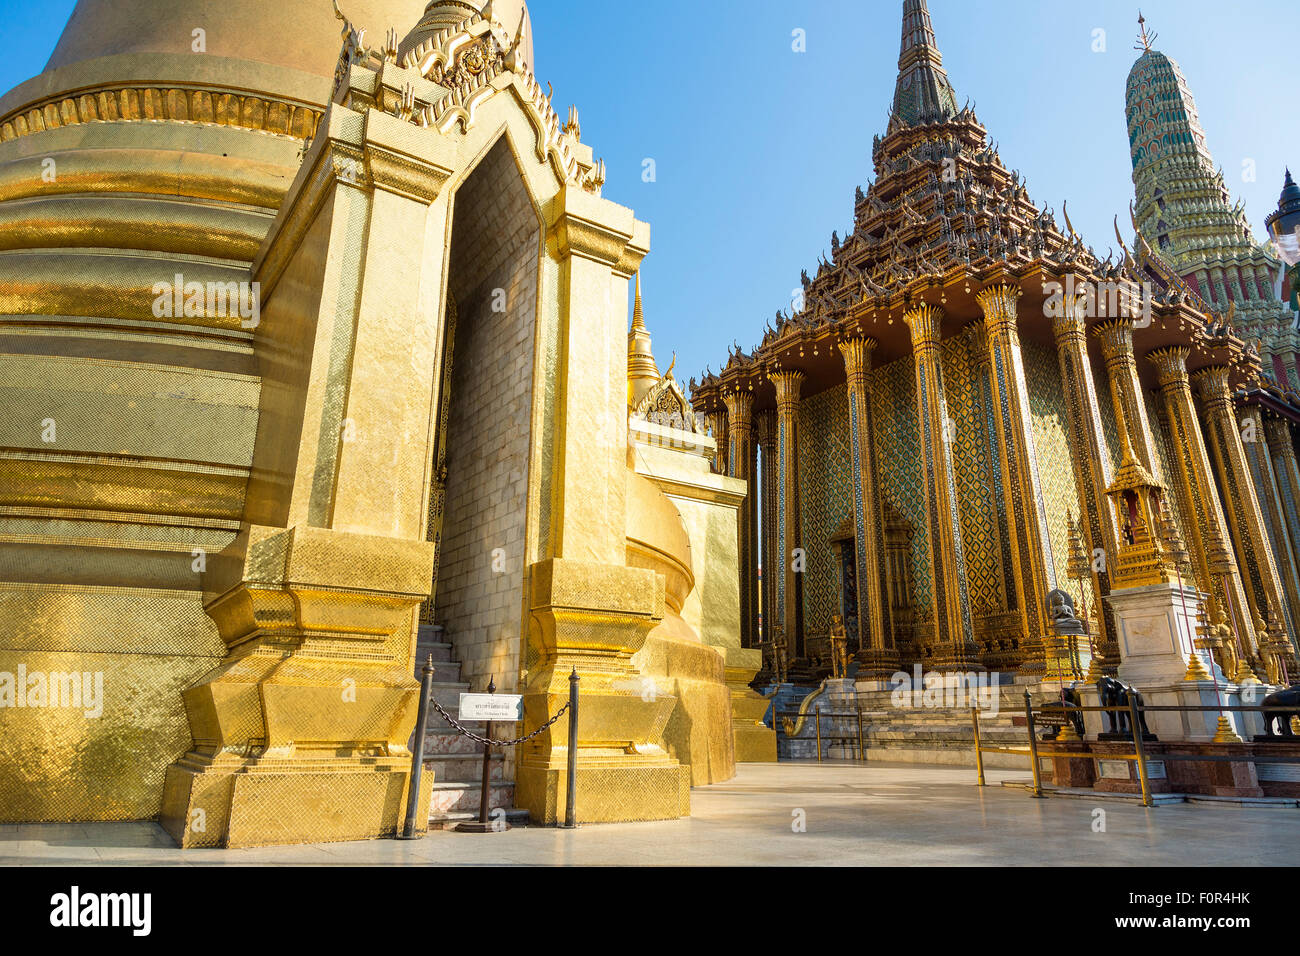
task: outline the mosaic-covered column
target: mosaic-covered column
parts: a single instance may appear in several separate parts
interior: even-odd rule
[[[934,620],[934,666],[943,669],[975,670],[980,668],[972,627],[965,560],[955,483],[947,432],[950,423],[943,386],[940,341],[941,308],[924,303],[908,310],[903,317],[912,337],[922,471],[925,488],[927,536],[930,554],[929,569]]]
[[[717,409],[708,413],[707,418],[711,434],[715,441],[716,447],[713,465],[716,472],[723,475],[729,474],[728,420],[725,411],[721,409]]]
[[[1266,525],[1248,465],[1234,408],[1228,368],[1221,366],[1213,366],[1197,372],[1195,378],[1203,400],[1206,429],[1216,466],[1216,470],[1228,506],[1226,512],[1236,550],[1242,577],[1256,622],[1263,621],[1272,629],[1273,634],[1256,634],[1255,652],[1258,656],[1270,641],[1282,641],[1282,612],[1284,597],[1281,581],[1268,542]],[[1261,656],[1256,659],[1276,678],[1266,658]]]
[[[860,680],[884,680],[898,669],[898,655],[892,644],[892,630],[889,619],[890,603],[884,564],[885,552],[883,515],[873,427],[869,376],[876,341],[867,337],[852,337],[840,342],[839,347],[845,365],[850,431],[851,462],[858,617]]]
[[[774,622],[776,569],[776,498],[775,491],[777,483],[776,424],[776,415],[774,411],[766,410],[755,414],[755,426],[757,442],[761,450],[759,478],[760,482],[761,523],[760,532],[761,542],[759,555],[761,563],[762,577],[761,598],[762,640],[767,641],[771,639],[771,629]]]
[[[987,463],[987,486],[983,489],[994,523],[992,548],[1002,595],[1002,604],[997,615],[999,619],[1017,619],[1018,592],[1013,566],[1010,529],[1003,490],[1000,461],[993,408],[995,392],[986,327],[982,320],[975,320],[967,326],[967,351],[974,374],[974,386],[977,391],[972,397],[974,414],[980,443]],[[996,668],[1013,666],[1018,668],[1024,660],[1023,648],[1008,652],[1000,649],[1002,642],[998,641],[985,653],[984,664]]]
[[[798,576],[794,570],[793,551],[800,547],[797,451],[798,444],[797,421],[803,373],[797,370],[780,370],[769,374],[777,393],[777,563],[773,568],[777,587],[776,604],[776,618],[783,627],[788,648],[796,658],[804,655],[803,635],[799,633],[797,600]]]
[[[992,406],[1002,477],[1002,486],[1011,536],[1011,551],[1020,599],[1017,609],[1021,623],[1026,659],[1021,671],[1040,674],[1048,663],[1043,656],[1043,638],[1051,631],[1046,611],[1047,594],[1056,588],[1056,576],[1040,479],[1017,323],[1017,304],[1022,292],[1016,285],[1000,283],[984,289],[975,297],[984,314],[994,392]]]
[[[1154,438],[1143,397],[1134,351],[1131,319],[1115,319],[1096,326],[1093,332],[1102,348],[1102,354],[1107,368],[1117,420],[1121,418],[1127,423],[1129,440],[1139,461],[1151,476],[1161,483],[1165,481],[1160,462],[1155,450]]]
[[[1079,503],[1080,524],[1092,564],[1092,606],[1100,609],[1101,631],[1097,648],[1100,670],[1113,677],[1121,661],[1113,610],[1102,598],[1111,591],[1109,570],[1115,564],[1118,540],[1114,517],[1106,495],[1113,479],[1112,460],[1103,430],[1088,350],[1085,317],[1080,299],[1063,301],[1060,315],[1052,317],[1066,408],[1071,459]],[[1097,562],[1094,557],[1099,549],[1104,554],[1105,562]]]
[[[1267,530],[1271,551],[1283,590],[1284,598],[1281,608],[1276,609],[1288,634],[1296,634],[1294,608],[1300,608],[1300,578],[1294,556],[1292,534],[1283,505],[1280,482],[1275,472],[1274,462],[1267,436],[1267,428],[1261,407],[1251,405],[1240,409],[1240,435]]]
[[[1209,590],[1218,606],[1228,618],[1243,648],[1253,647],[1255,627],[1227,534],[1227,523],[1215,483],[1191,391],[1186,363],[1190,350],[1182,345],[1152,351],[1147,357],[1154,366],[1168,422],[1173,485],[1179,498],[1184,537],[1191,546],[1192,560],[1196,562],[1200,580]]]
[[[742,387],[727,387],[723,395],[727,411],[728,433],[728,475],[747,481],[747,491],[739,509],[738,522],[738,560],[740,575],[740,606],[742,647],[756,646],[757,600],[756,594],[757,578],[753,524],[756,490],[753,479],[752,392]]]
[[[1300,571],[1300,466],[1298,462],[1290,424],[1286,419],[1270,416],[1264,423],[1283,511],[1283,519],[1291,535],[1292,554],[1296,567]],[[1295,680],[1295,675],[1300,674],[1300,661],[1295,667],[1288,663],[1288,676]],[[1300,606],[1292,605],[1292,620],[1300,613]],[[1297,630],[1292,630],[1293,644],[1297,635]]]

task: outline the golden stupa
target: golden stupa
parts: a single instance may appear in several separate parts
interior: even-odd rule
[[[660,404],[680,400],[679,418],[662,425],[632,406],[626,300],[649,244],[649,226],[600,194],[605,177],[572,112],[564,123],[533,71],[532,29],[524,3],[397,0],[256,0],[80,0],[45,71],[0,99],[0,385],[11,413],[0,420],[0,666],[20,704],[1,709],[0,822],[158,818],[183,846],[248,845],[392,835],[402,819],[418,693],[412,659],[423,620],[440,622],[470,684],[524,694],[524,732],[538,728],[567,698],[570,671],[581,674],[578,800],[580,820],[666,819],[688,813],[690,785],[731,777],[737,752],[766,759],[749,689],[759,652],[740,649],[736,519],[745,485],[708,468],[713,449],[670,374],[635,381]],[[542,823],[563,818],[568,725],[565,717],[510,758],[517,804]],[[55,682],[102,674],[102,713],[53,705]],[[50,701],[26,709],[32,674],[48,682]]]

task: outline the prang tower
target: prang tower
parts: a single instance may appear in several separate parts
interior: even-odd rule
[[[1273,293],[1280,263],[1253,238],[1243,202],[1231,198],[1222,171],[1215,166],[1190,88],[1177,62],[1151,46],[1156,39],[1141,16],[1140,55],[1127,80],[1126,107],[1136,198],[1134,224],[1143,239],[1213,310],[1233,313],[1232,323],[1246,340],[1259,340],[1266,373],[1270,372],[1284,391],[1300,385],[1297,363],[1300,347],[1291,316]]]

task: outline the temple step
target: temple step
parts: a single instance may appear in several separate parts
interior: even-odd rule
[[[430,804],[430,818],[431,824],[436,814],[460,811],[478,811],[480,806],[481,786],[480,782],[434,782]],[[514,782],[495,781],[490,783],[489,792],[489,804],[490,810],[500,809],[513,810]]]
[[[477,819],[479,809],[483,761],[483,745],[455,731],[441,714],[431,708],[425,740],[424,767],[433,777],[432,794],[429,806],[429,829],[448,829],[460,822]],[[460,695],[471,690],[469,682],[461,680],[461,663],[455,656],[453,644],[445,640],[445,632],[440,625],[421,625],[417,637],[416,678],[427,655],[433,654],[435,670],[432,686],[433,697],[452,718],[458,717]],[[505,810],[507,821],[516,826],[528,821],[528,812],[513,807],[514,782],[506,777],[506,756],[498,750],[490,758],[490,810]],[[503,723],[494,737],[513,736],[516,725]],[[466,724],[467,729],[480,734],[485,730],[484,722],[474,721]]]

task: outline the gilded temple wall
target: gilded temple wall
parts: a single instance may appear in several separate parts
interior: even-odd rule
[[[998,463],[989,456],[985,403],[980,393],[971,329],[943,341],[944,384],[951,424],[951,447],[958,490],[972,612],[977,618],[1005,606],[994,481]],[[824,633],[840,607],[838,557],[828,539],[851,513],[846,386],[840,385],[801,401],[799,444],[802,535],[809,561],[803,582],[806,632],[810,634]],[[1063,394],[1055,350],[1033,342],[1022,342],[1033,428],[1058,584],[1079,600],[1078,587],[1064,576],[1068,561],[1067,514],[1079,515],[1068,441]],[[924,530],[924,503],[916,444],[917,426],[911,358],[902,358],[873,370],[871,381],[882,489],[893,505],[919,530]],[[922,618],[931,606],[928,576],[929,557],[923,533],[912,536],[915,601]],[[1113,435],[1114,423],[1107,395],[1102,398],[1103,426]]]
[[[911,357],[907,356],[873,370],[871,377],[871,398],[882,493],[916,530],[911,542],[914,574],[914,601],[921,608],[930,608],[929,556],[925,541],[925,508],[920,456],[913,365]]]
[[[991,460],[986,435],[990,410],[983,401],[973,349],[980,347],[973,335],[974,326],[944,341],[942,347],[945,394],[951,421],[950,443],[961,514],[961,522],[972,615],[977,618],[1001,608],[1006,601],[997,552],[999,541],[993,472],[998,466],[995,458]],[[924,544],[922,534],[913,539],[913,548]]]
[[[1068,433],[1068,418],[1058,356],[1054,348],[1023,340],[1022,345],[1042,494],[1044,499],[1057,588],[1070,592],[1077,608],[1081,607],[1082,594],[1077,582],[1068,578],[1069,543],[1068,520],[1071,515],[1079,522],[1079,499],[1075,482]],[[1107,379],[1101,379],[1098,388],[1107,385]],[[1038,595],[1038,600],[1045,603],[1047,595]],[[1088,605],[1093,603],[1089,594]]]
[[[801,499],[802,544],[807,552],[807,565],[803,579],[805,634],[819,634],[828,632],[832,616],[840,610],[840,578],[838,549],[829,540],[846,517],[851,520],[852,509],[847,392],[843,383],[802,401],[800,407],[798,458]]]
[[[520,640],[533,359],[536,310],[539,222],[504,139],[489,153],[455,196],[450,287],[459,307],[448,422],[447,503],[437,587],[437,615],[462,664],[462,676],[478,691],[495,675],[498,691],[514,692],[520,668]],[[496,290],[504,291],[504,311],[493,310],[503,300]]]

